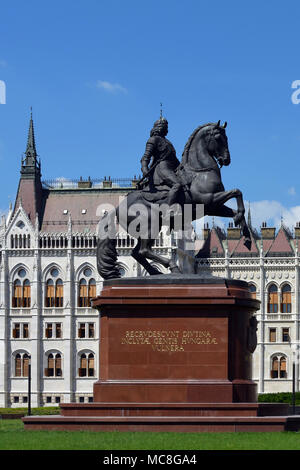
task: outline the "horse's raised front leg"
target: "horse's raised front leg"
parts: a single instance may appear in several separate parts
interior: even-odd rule
[[[213,215],[221,217],[226,217],[235,219],[239,212],[224,205],[222,206],[216,207],[211,209],[211,213],[210,214],[210,210],[206,210],[206,215]],[[250,232],[245,219],[244,214],[240,220],[239,224],[241,228],[243,236],[245,237],[244,244],[250,251],[252,243]]]
[[[229,200],[233,198],[236,198],[237,204],[237,210],[233,218],[236,227],[240,224],[244,217],[245,211],[245,209],[243,201],[242,192],[238,189],[232,189],[232,190],[216,193],[213,195],[212,204],[215,205],[222,205]]]

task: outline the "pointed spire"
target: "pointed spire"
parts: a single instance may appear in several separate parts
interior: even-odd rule
[[[250,202],[249,201],[248,216],[248,222],[247,220],[248,227],[252,228],[251,212],[250,206]]]
[[[37,155],[36,148],[34,132],[34,127],[32,113],[32,106],[31,108],[30,121],[28,135],[27,143],[27,147],[25,153],[27,158],[30,157],[35,160],[36,160]]]
[[[25,157],[22,159],[21,168],[21,174],[25,177],[30,177],[41,176],[40,164],[37,157],[36,145],[35,142],[34,127],[32,113],[32,108],[31,108],[29,128],[28,133],[27,144],[25,153]]]
[[[35,231],[37,235],[39,231],[39,220],[38,213],[36,213],[35,224]]]

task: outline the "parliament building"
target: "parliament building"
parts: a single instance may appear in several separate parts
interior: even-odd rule
[[[64,402],[90,402],[93,396],[93,383],[99,378],[99,312],[90,307],[90,299],[100,294],[103,281],[96,269],[96,231],[100,216],[99,207],[119,205],[120,199],[135,188],[136,180],[89,179],[44,181],[41,177],[41,164],[37,157],[33,121],[31,116],[26,150],[21,165],[19,184],[14,205],[10,209],[8,215],[2,217],[0,231],[0,407],[22,407],[28,402],[28,365],[31,360],[31,406],[47,406]],[[292,391],[292,365],[299,340],[299,257],[300,223],[289,229],[283,225],[277,230],[263,222],[259,232],[252,227],[250,212],[248,220],[252,241],[251,251],[244,247],[240,231],[230,223],[226,232],[219,227],[205,225],[200,238],[193,237],[194,249],[185,258],[183,242],[164,230],[155,242],[155,249],[160,254],[178,259],[178,263],[187,267],[192,259],[193,269],[219,276],[248,281],[253,296],[261,301],[261,309],[257,312],[258,328],[258,342],[253,361],[253,380],[257,381],[259,393]],[[136,241],[125,233],[119,233],[117,240],[120,275],[129,277],[147,275],[130,254]],[[298,364],[296,370],[296,390],[300,389]],[[155,264],[163,273],[167,270]]]

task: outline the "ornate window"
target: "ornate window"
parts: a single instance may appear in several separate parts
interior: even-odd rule
[[[269,341],[272,342],[276,342],[276,328],[269,328]]]
[[[281,293],[281,312],[284,313],[291,313],[292,309],[291,300],[291,288],[289,284],[285,284],[282,288]]]
[[[46,323],[45,332],[45,338],[49,339],[54,338],[58,339],[62,338],[62,324],[60,323]]]
[[[278,313],[278,290],[276,285],[275,284],[271,284],[268,289],[268,297],[267,312],[270,313]]]
[[[287,378],[287,365],[286,356],[282,355],[276,355],[271,358],[271,379]]]
[[[83,271],[80,278],[78,286],[78,307],[90,307],[92,298],[96,297],[96,283],[95,279],[91,277],[93,273],[91,267],[86,267]]]
[[[286,327],[284,328],[282,328],[282,342],[289,342],[290,340],[290,328]]]
[[[23,284],[23,307],[28,308],[30,307],[31,301],[31,290],[30,283],[28,279],[25,279],[24,283]]]
[[[88,292],[89,304],[90,306],[91,299],[96,297],[96,283],[95,279],[91,278],[89,282],[89,290]]]
[[[79,368],[78,373],[79,377],[94,377],[95,373],[94,362],[94,354],[92,353],[81,353],[79,359]]]
[[[18,279],[14,281],[13,289],[12,306],[12,307],[17,308],[22,306],[22,285],[20,280]]]
[[[22,268],[17,271],[16,278],[13,284],[12,301],[12,308],[29,308],[31,304],[31,288],[29,279],[24,279],[27,273],[26,273],[25,269]]]
[[[56,281],[55,290],[55,307],[63,307],[63,283],[61,279],[59,279]]]
[[[46,292],[45,303],[45,307],[54,307],[55,299],[55,294],[54,283],[52,279],[49,279],[46,283]]]
[[[87,282],[85,279],[81,279],[79,283],[79,290],[78,307],[87,307],[88,305],[88,297],[87,286]]]
[[[27,323],[14,323],[13,326],[12,333],[12,337],[15,339],[28,339],[29,337],[29,324]]]
[[[22,352],[15,354],[14,359],[14,376],[17,377],[28,377],[28,375],[29,355],[26,353],[20,353]]]
[[[93,323],[79,323],[78,326],[78,338],[94,338],[95,336],[95,324]]]
[[[46,363],[47,367],[45,369],[45,376],[48,377],[61,377],[62,375],[62,361],[61,354],[59,353],[48,353],[46,357]]]
[[[59,272],[57,268],[52,268],[49,274],[48,278],[46,282],[45,297],[45,307],[63,307],[64,292],[63,285],[63,281],[59,278],[57,279]]]

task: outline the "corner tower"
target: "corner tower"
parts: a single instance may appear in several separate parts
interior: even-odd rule
[[[42,197],[41,170],[40,160],[39,162],[36,149],[32,111],[31,112],[27,143],[27,145],[25,153],[21,163],[20,179],[15,203],[14,214],[21,204],[32,223],[34,226],[36,219],[36,214],[41,221]]]

